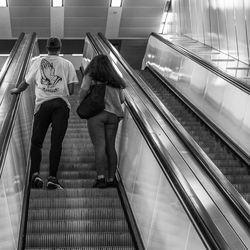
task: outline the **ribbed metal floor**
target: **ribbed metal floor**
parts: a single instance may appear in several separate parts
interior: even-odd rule
[[[242,195],[246,199],[249,204],[250,202],[250,177],[248,168],[246,164],[223,142],[204,122],[199,119],[197,115],[184,104],[178,97],[155,76],[153,74],[150,70],[147,69],[142,71],[136,71],[145,81],[148,85],[158,97],[166,106],[168,109],[176,118],[210,158],[221,171]]]
[[[69,125],[63,144],[63,150],[58,175],[59,181],[64,186],[64,190],[31,189],[28,214],[26,241],[26,245],[25,249],[30,250],[70,250],[68,249],[77,250],[83,249],[90,250],[95,250],[99,249],[106,250],[130,250],[135,249],[117,190],[113,188],[100,189],[92,188],[96,174],[94,167],[94,155],[93,148],[88,133],[85,121],[79,119],[75,112],[77,101],[78,87],[74,95],[70,97],[70,101],[72,108],[70,116]],[[45,180],[48,175],[48,156],[50,133],[48,133],[44,143],[43,154],[43,159],[41,167],[41,175]]]

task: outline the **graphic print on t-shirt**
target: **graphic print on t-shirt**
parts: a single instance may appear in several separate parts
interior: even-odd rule
[[[41,74],[41,84],[45,86],[42,89],[47,92],[57,92],[59,88],[56,88],[57,83],[63,80],[62,79],[60,76],[55,75],[55,69],[53,65],[53,63],[51,63],[45,59],[42,59],[40,68]]]

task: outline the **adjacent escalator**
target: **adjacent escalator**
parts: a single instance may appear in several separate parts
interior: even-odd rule
[[[94,151],[89,137],[85,120],[80,120],[75,111],[77,104],[77,87],[74,95],[70,96],[71,109],[68,129],[64,139],[62,155],[58,173],[59,182],[64,186],[64,190],[31,189],[30,196],[28,215],[26,239],[25,249],[29,250],[34,249],[61,249],[84,249],[129,250],[136,249],[133,241],[122,205],[116,188],[108,188],[104,189],[92,188],[96,176],[96,172],[94,166]],[[43,154],[43,158],[41,168],[41,175],[45,180],[48,175],[48,161],[50,133],[48,133],[44,143]]]
[[[250,178],[248,166],[218,135],[214,133],[212,129],[195,114],[168,86],[167,81],[163,82],[148,68],[137,72],[145,82],[166,107],[175,117],[209,157],[220,170],[242,195],[249,204],[250,202]]]

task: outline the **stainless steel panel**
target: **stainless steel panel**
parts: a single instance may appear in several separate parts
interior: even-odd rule
[[[232,57],[238,58],[237,38],[236,35],[235,28],[235,24],[234,5],[234,0],[228,0],[226,1],[225,2],[226,21],[228,40],[228,49],[229,55],[234,56]]]
[[[192,37],[190,38],[197,40],[198,40],[197,31],[197,22],[198,18],[197,20],[196,4],[196,0],[189,0],[189,11],[191,23],[191,27]]]
[[[237,35],[238,46],[239,60],[240,60],[246,63],[249,63],[249,53],[247,43],[248,43],[247,36],[246,24],[245,19],[245,15],[244,0],[234,0],[235,16],[235,27]]]
[[[171,186],[167,180],[153,154],[127,110],[126,111],[119,137],[120,138],[119,155],[119,171],[122,177],[123,181],[134,215],[139,227],[145,248],[150,250],[161,249],[165,249],[169,248],[174,250],[181,249],[192,250],[197,249],[201,250],[205,248],[201,240],[197,234]]]
[[[204,22],[203,17],[204,19],[203,14],[203,6],[201,1],[200,0],[196,0],[196,5],[197,19],[198,21],[196,22],[197,28],[197,40],[203,43],[204,43],[204,30],[203,28],[204,24],[203,24]]]
[[[210,16],[210,30],[212,43],[212,47],[219,50],[220,48],[219,39],[218,22],[217,4],[217,1],[215,0],[210,0],[209,12]]]
[[[188,35],[186,36],[192,37],[191,23],[190,14],[189,1],[181,1],[180,5],[181,15],[183,19],[183,27],[181,28],[183,36],[184,35]]]
[[[228,39],[227,34],[226,17],[225,4],[225,0],[220,0],[222,1],[217,1],[218,25],[219,36],[220,50],[221,51],[225,53],[228,53]]]
[[[246,0],[244,2],[245,13],[244,13],[246,25],[247,38],[248,52],[248,56],[250,57],[250,47],[249,48],[250,44],[250,1]],[[250,59],[249,57],[248,62],[250,62]]]

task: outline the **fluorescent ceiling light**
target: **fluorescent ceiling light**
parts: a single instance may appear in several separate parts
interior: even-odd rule
[[[63,0],[52,0],[52,7],[62,7],[63,5]]]
[[[72,54],[72,56],[78,56],[82,57],[84,55],[82,54]]]
[[[6,57],[5,56],[7,57],[11,54],[0,54],[0,56]]]
[[[122,0],[111,0],[111,5],[109,6],[114,7],[121,7],[122,5]]]
[[[0,0],[0,7],[7,7],[7,0]]]

